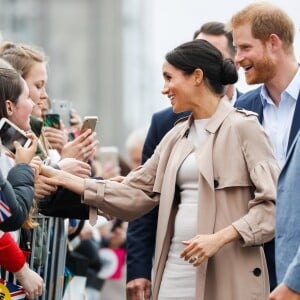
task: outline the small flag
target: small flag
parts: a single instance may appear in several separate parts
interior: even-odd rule
[[[1,189],[0,190],[0,223],[4,222],[5,220],[11,216],[11,212],[9,207],[7,203],[7,201],[5,195]]]
[[[101,260],[103,264],[99,273],[98,272],[98,277],[102,279],[117,280],[121,278],[126,256],[126,250],[123,248],[100,248],[98,253],[99,253]]]
[[[0,278],[0,299],[3,300],[25,300],[26,298],[26,294],[24,289],[22,286],[13,284],[4,280]]]
[[[65,266],[64,275],[64,291],[65,291],[68,284],[70,283],[74,276],[72,272],[66,267]]]

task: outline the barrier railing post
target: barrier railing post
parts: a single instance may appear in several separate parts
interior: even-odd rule
[[[63,297],[64,279],[64,275],[66,256],[67,247],[68,227],[69,223],[68,219],[57,218],[44,216],[40,214],[38,214],[33,217],[39,225],[32,230],[31,243],[31,253],[28,259],[28,261],[30,268],[39,274],[44,279],[45,285],[45,290],[43,294],[38,300],[61,300]],[[5,280],[16,284],[17,282],[14,275],[3,269],[2,270],[0,265],[0,277]]]

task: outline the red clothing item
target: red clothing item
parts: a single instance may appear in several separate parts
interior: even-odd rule
[[[8,271],[14,273],[20,270],[24,265],[26,261],[25,255],[24,255],[22,251],[19,247],[18,245],[12,237],[10,233],[7,232],[3,234],[3,235],[0,239],[0,265]]]

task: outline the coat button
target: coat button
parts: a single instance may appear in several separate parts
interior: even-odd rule
[[[261,274],[261,269],[260,268],[256,268],[253,270],[253,274],[257,277],[259,277]]]
[[[219,182],[216,180],[214,180],[214,188],[217,188],[219,186]]]

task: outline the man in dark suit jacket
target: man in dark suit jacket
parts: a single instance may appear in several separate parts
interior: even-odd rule
[[[235,14],[231,19],[230,23],[237,52],[235,57],[236,63],[240,65],[245,71],[245,77],[248,84],[264,84],[260,87],[241,96],[236,103],[236,107],[242,107],[257,112],[260,123],[262,124],[273,145],[275,156],[280,167],[285,163],[287,153],[300,127],[300,98],[299,94],[300,86],[300,72],[298,63],[294,54],[293,43],[295,32],[294,24],[288,15],[278,7],[272,4],[262,3],[253,3]],[[270,279],[270,287],[272,291],[277,285],[275,266],[274,240],[264,245]]]
[[[151,279],[152,261],[154,253],[158,211],[158,208],[154,208],[151,212],[136,220],[129,222],[127,233],[127,300],[146,300],[150,299],[151,293]],[[170,107],[154,114],[152,118],[151,124],[144,146],[142,160],[142,164],[152,155],[156,147],[164,136],[173,126],[176,121],[180,118],[188,115],[188,112],[176,115]],[[225,24],[218,22],[209,22],[204,24],[201,28],[194,33],[194,39],[197,38],[205,39],[217,47],[223,53],[224,57],[233,57],[235,52],[232,42],[232,35],[225,32]],[[240,94],[233,86],[228,86],[226,94],[232,104]]]
[[[247,93],[246,93],[239,97],[235,104],[236,107],[242,108],[256,112],[258,115],[259,122],[262,124],[263,122],[263,107],[261,95],[262,86],[261,86],[256,89]],[[288,145],[286,153],[287,153],[294,139],[297,134],[300,127],[300,118],[298,117],[300,114],[300,93],[299,93],[293,115],[292,122],[289,133],[288,140]]]

